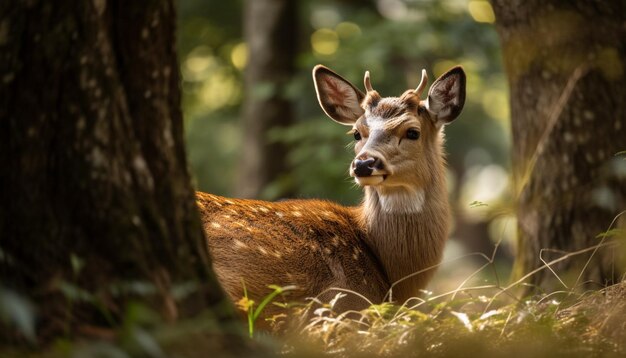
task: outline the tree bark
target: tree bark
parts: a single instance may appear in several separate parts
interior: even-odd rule
[[[505,68],[509,79],[512,117],[514,177],[518,194],[518,249],[515,271],[519,276],[543,265],[541,257],[547,261],[562,256],[564,252],[539,252],[543,249],[574,251],[613,241],[616,237],[603,239],[596,236],[608,229],[613,219],[626,208],[626,177],[624,173],[626,161],[614,155],[626,149],[626,48],[625,7],[622,1],[592,2],[581,0],[565,2],[554,0],[509,1],[495,0],[496,25],[501,38]],[[553,267],[569,287],[576,284],[596,287],[617,282],[625,271],[618,258],[620,250],[611,247],[573,257]],[[551,289],[556,282],[554,275],[547,269],[531,277],[530,282]],[[589,265],[584,268],[591,255]]]
[[[190,317],[207,308],[224,322],[232,319],[229,310],[220,309],[224,296],[213,274],[186,162],[180,105],[179,72],[175,49],[175,9],[172,1],[127,2],[121,1],[12,1],[0,2],[0,165],[2,172],[0,179],[0,284],[29,298],[37,307],[37,334],[41,340],[79,332],[83,326],[114,326],[119,324],[128,301],[139,299],[157,310],[168,321]],[[76,300],[63,293],[68,284],[94,296],[89,302]],[[133,285],[146,283],[153,292],[142,296],[132,292]],[[188,295],[175,295],[172,291],[190,286],[197,287]]]
[[[283,186],[280,191],[269,197],[263,194],[263,189],[270,183],[285,173],[287,166],[287,149],[284,144],[268,141],[268,130],[277,127],[286,127],[294,122],[293,106],[286,94],[286,87],[294,74],[294,66],[297,48],[297,2],[290,0],[246,0],[244,7],[244,34],[249,50],[249,60],[245,72],[245,98],[243,108],[243,144],[240,169],[236,189],[236,196],[240,197],[273,199],[277,196],[287,196],[293,191],[287,186]]]

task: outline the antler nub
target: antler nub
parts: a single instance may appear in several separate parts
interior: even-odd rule
[[[421,95],[427,84],[428,80],[428,76],[425,69],[422,69],[422,75],[420,83],[414,91],[415,94],[419,97],[421,97]]]
[[[365,88],[368,93],[372,91],[373,91],[373,89],[370,80],[370,72],[368,71],[366,71],[364,77],[364,84]]]

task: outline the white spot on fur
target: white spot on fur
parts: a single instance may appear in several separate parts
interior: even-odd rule
[[[379,194],[381,210],[386,213],[399,213],[408,214],[421,212],[423,208],[425,199],[425,194],[423,190],[418,190],[414,192],[394,192],[386,194]]]
[[[211,225],[213,228],[221,228],[221,225],[220,224],[216,222],[212,222]]]
[[[244,243],[236,239],[235,238],[234,243],[236,248],[247,248],[247,245]]]
[[[383,130],[385,121],[380,117],[377,116],[367,117],[367,125],[370,131],[379,130]]]
[[[277,211],[277,212],[274,213],[277,215],[277,216],[282,218],[284,215],[282,212]]]
[[[302,216],[301,212],[297,211],[293,211],[292,214],[292,215],[296,217],[300,217]]]

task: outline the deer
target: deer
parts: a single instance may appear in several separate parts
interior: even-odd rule
[[[441,261],[450,226],[451,217],[447,191],[443,127],[458,117],[464,105],[466,76],[462,67],[457,66],[444,73],[432,84],[425,100],[420,99],[429,79],[424,69],[418,88],[406,90],[400,97],[382,97],[372,88],[369,70],[364,75],[365,94],[347,80],[323,65],[316,65],[312,72],[318,102],[325,114],[335,122],[351,128],[349,132],[354,138],[355,157],[349,166],[349,174],[364,191],[361,205],[348,207],[324,200],[307,200],[297,199],[274,202],[229,198],[198,192],[196,198],[212,259],[213,268],[218,280],[231,300],[237,303],[246,294],[253,299],[261,299],[272,291],[267,285],[293,286],[289,299],[297,302],[313,297],[327,302],[337,295],[336,291],[353,292],[337,301],[334,309],[338,311],[360,310],[387,300],[391,291],[394,302],[403,302],[420,295]]]

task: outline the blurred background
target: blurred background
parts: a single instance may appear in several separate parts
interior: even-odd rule
[[[369,0],[303,1],[283,0],[219,1],[179,0],[178,50],[183,80],[183,95],[187,150],[197,190],[228,196],[275,200],[288,197],[329,199],[347,205],[357,205],[362,194],[348,175],[348,166],[353,156],[352,137],[345,134],[347,128],[332,122],[319,108],[311,76],[311,68],[318,63],[328,66],[361,88],[364,71],[371,71],[373,87],[384,96],[396,96],[418,84],[422,67],[427,70],[431,82],[455,64],[462,64],[467,74],[467,100],[461,116],[446,128],[450,198],[455,214],[454,228],[444,261],[469,253],[481,252],[491,257],[495,243],[501,242],[496,255],[500,279],[508,277],[514,249],[516,224],[510,191],[510,131],[507,83],[502,67],[499,39],[493,24],[495,18],[491,5],[486,0]],[[466,277],[486,260],[476,255],[443,265],[439,277]],[[433,290],[447,289],[455,284],[435,279]]]

